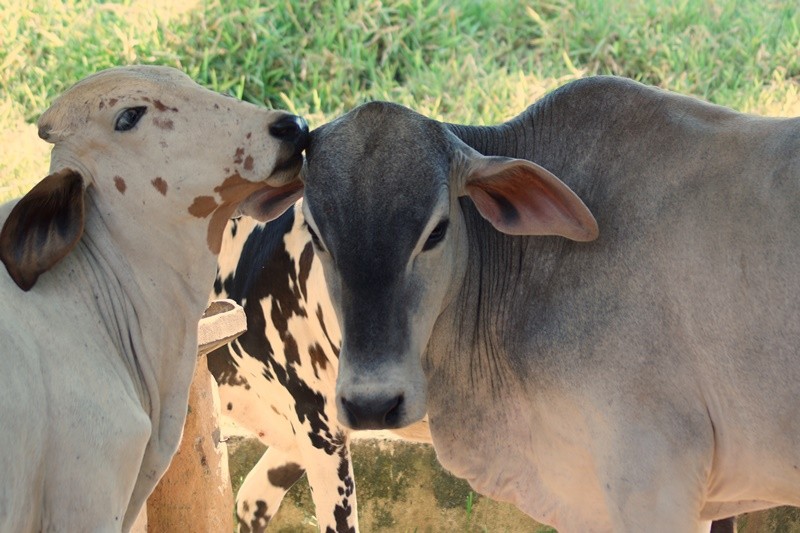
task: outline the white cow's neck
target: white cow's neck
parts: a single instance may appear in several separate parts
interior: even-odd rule
[[[137,220],[120,220],[112,214],[99,212],[91,194],[87,194],[85,231],[79,247],[97,281],[93,289],[107,329],[117,340],[125,364],[142,398],[142,404],[152,423],[152,431],[129,509],[139,509],[166,467],[179,442],[185,418],[189,387],[196,363],[197,323],[205,308],[214,278],[216,261],[206,245],[206,229],[202,220],[193,221],[195,228],[156,227],[130,228]],[[134,255],[120,253],[123,247],[140,251]],[[120,338],[119,332],[129,332],[129,338]],[[187,246],[186,242],[195,242],[196,246]]]
[[[209,252],[205,242],[205,230],[201,221],[197,220],[196,227],[181,228],[157,226],[133,219],[120,219],[113,214],[101,212],[96,208],[91,190],[86,197],[86,225],[82,243],[95,273],[105,278],[101,281],[111,293],[131,307],[120,318],[123,322],[110,326],[142,335],[143,346],[158,378],[164,376],[167,381],[177,377],[173,373],[177,358],[186,349],[183,332],[174,330],[178,323],[187,328],[193,343],[196,335],[196,324],[206,306],[215,271],[215,257]],[[139,251],[134,254],[122,254],[121,249]],[[195,247],[187,247],[185,242],[197,242]],[[196,347],[192,346],[189,353],[194,353]]]

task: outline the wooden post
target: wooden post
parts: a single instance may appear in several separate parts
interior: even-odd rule
[[[168,470],[147,502],[147,532],[152,533],[184,531],[232,532],[234,503],[228,468],[227,447],[220,439],[219,413],[220,409],[216,383],[207,368],[205,357],[207,353],[229,342],[245,331],[246,323],[243,309],[230,300],[212,302],[198,325],[198,362],[189,393],[189,408],[181,444]]]

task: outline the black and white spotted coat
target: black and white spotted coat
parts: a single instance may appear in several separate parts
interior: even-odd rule
[[[341,336],[335,314],[330,302],[319,262],[315,257],[299,203],[276,220],[265,224],[246,217],[232,220],[225,231],[212,298],[230,298],[243,306],[247,316],[248,331],[231,343],[208,355],[208,366],[218,383],[221,409],[240,425],[256,434],[269,448],[246,478],[237,495],[237,513],[240,531],[263,531],[276,512],[287,490],[305,473],[311,488],[320,530],[324,532],[354,532],[358,530],[356,497],[349,443],[351,430],[339,424],[334,399]],[[430,440],[425,424],[405,434],[414,440]]]

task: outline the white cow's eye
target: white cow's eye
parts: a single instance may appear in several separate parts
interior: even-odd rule
[[[145,113],[147,109],[145,106],[136,106],[138,107],[126,108],[120,113],[116,120],[114,128],[117,131],[127,131],[133,129],[141,118]]]
[[[429,250],[433,248],[443,240],[446,234],[449,222],[448,220],[442,220],[437,225],[431,232],[428,237],[424,245],[422,250],[425,251]]]

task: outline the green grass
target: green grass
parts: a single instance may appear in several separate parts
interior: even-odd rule
[[[517,0],[394,0],[289,0],[261,2],[249,0],[178,0],[169,8],[157,8],[158,0],[107,3],[73,0],[0,0],[0,199],[19,194],[46,173],[48,146],[37,139],[32,124],[60,92],[92,72],[115,65],[134,63],[163,64],[181,68],[203,85],[253,102],[302,114],[316,126],[366,100],[385,99],[399,102],[439,119],[475,123],[494,123],[511,117],[549,90],[571,79],[592,74],[619,74],[737,108],[775,114],[798,113],[798,80],[800,76],[800,18],[795,0],[551,0],[524,2]]]
[[[617,74],[699,95],[723,104],[745,108],[767,83],[800,77],[800,17],[794,0],[643,1],[615,0],[561,0],[525,3],[517,0],[405,1],[292,0],[260,3],[244,0],[188,2],[184,10],[160,11],[152,6],[158,2],[127,2],[111,4],[70,0],[0,0],[0,67],[0,83],[6,96],[21,106],[27,121],[35,118],[55,95],[82,77],[112,65],[136,62],[167,64],[183,69],[201,83],[248,100],[307,113],[337,114],[369,98],[392,98],[413,105],[423,101],[456,119],[495,121],[514,111],[485,101],[494,92],[529,76],[545,79],[600,73]]]

